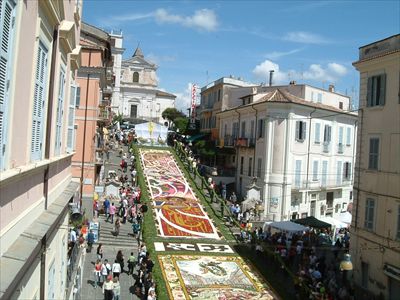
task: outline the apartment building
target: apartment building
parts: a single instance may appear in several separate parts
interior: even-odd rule
[[[76,71],[79,66],[80,56],[79,40],[81,8],[81,1],[30,1],[2,0],[0,7],[1,40],[0,63],[0,140],[1,148],[0,167],[0,299],[66,299],[72,294],[73,277],[67,277],[68,249],[69,203],[77,200],[79,183],[72,181],[71,170],[71,160],[73,153],[73,136],[71,132],[72,123],[70,117],[74,115],[76,96]]]
[[[77,77],[77,82],[79,86],[78,92],[79,96],[76,104],[75,125],[74,129],[76,137],[75,153],[72,159],[72,176],[80,181],[81,185],[81,195],[84,197],[93,197],[95,185],[99,183],[101,170],[103,165],[104,132],[108,132],[104,128],[109,125],[112,119],[111,106],[111,102],[113,90],[113,63],[111,52],[110,35],[106,32],[94,26],[82,22],[80,41],[81,51],[81,66],[78,70]]]
[[[360,47],[358,61],[352,63],[360,73],[360,106],[357,155],[356,160],[356,173],[354,185],[354,191],[353,220],[351,228],[351,251],[354,270],[354,279],[357,286],[376,295],[382,295],[386,299],[398,299],[400,294],[400,125],[400,34]]]
[[[233,108],[217,113],[217,121],[219,125],[219,148],[236,148],[234,161],[236,165],[236,189],[239,195],[244,196],[249,185],[256,178],[256,183],[261,189],[261,199],[264,217],[268,220],[286,220],[312,216],[336,216],[347,209],[348,205],[352,200],[352,193],[355,141],[357,126],[357,114],[342,109],[342,103],[348,107],[349,97],[330,91],[326,91],[306,85],[296,85],[293,81],[292,85],[276,87],[252,87],[252,93],[236,99],[242,103]],[[308,99],[309,95],[318,95],[318,93],[324,95]]]

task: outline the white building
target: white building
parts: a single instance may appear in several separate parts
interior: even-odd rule
[[[122,54],[124,50],[122,47],[122,35],[112,35],[114,63],[114,67],[115,85],[112,105],[114,112],[122,114],[124,118],[129,119],[135,123],[140,123],[144,121],[151,121],[159,123],[163,123],[162,113],[166,108],[175,107],[175,100],[176,96],[167,92],[163,91],[158,88],[158,81],[156,72],[157,66],[145,59],[141,49],[138,47],[135,51],[132,57],[126,60],[122,60]]]
[[[261,187],[261,199],[264,209],[264,216],[269,220],[285,220],[310,216],[333,216],[347,210],[347,206],[352,200],[352,190],[357,120],[357,115],[343,109],[349,108],[349,97],[305,85],[298,85],[294,83],[288,86],[274,87],[257,87],[252,89],[252,93],[240,98],[243,104],[216,114],[219,124],[219,147],[236,147],[236,164],[236,189],[240,195],[244,195],[253,178],[257,178],[257,185]],[[308,97],[315,95],[313,101]]]
[[[122,56],[125,50],[122,45],[123,43],[123,37],[122,32],[118,32],[110,31],[111,43],[111,49],[113,60],[113,70],[114,82],[112,98],[111,104],[111,108],[114,113],[118,114],[123,109],[120,109],[120,96],[121,76]]]

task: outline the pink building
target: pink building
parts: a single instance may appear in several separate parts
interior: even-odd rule
[[[69,203],[78,197],[79,183],[72,181],[71,166],[74,145],[74,115],[77,85],[75,75],[80,63],[79,35],[81,23],[81,0],[71,1],[33,1],[1,0],[0,13],[1,36],[0,67],[0,224],[0,299],[69,299],[72,283],[67,281]]]
[[[98,184],[101,167],[103,163],[101,159],[101,154],[104,145],[103,138],[103,127],[110,124],[111,119],[110,106],[110,100],[112,92],[112,61],[110,39],[109,34],[89,24],[82,23],[80,42],[82,48],[81,55],[81,68],[78,70],[77,81],[80,87],[80,100],[77,106],[75,119],[76,129],[76,152],[72,159],[72,174],[74,178],[78,178],[81,182],[82,196],[93,197],[94,187]]]

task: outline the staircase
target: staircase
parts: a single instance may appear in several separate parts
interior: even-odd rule
[[[121,223],[120,232],[118,236],[114,236],[114,225],[109,222],[105,222],[105,217],[103,215],[99,217],[100,230],[100,234],[98,243],[102,243],[103,245],[116,246],[124,248],[129,248],[133,250],[131,251],[136,251],[138,247],[137,239],[133,237],[131,224],[127,221],[125,225]]]

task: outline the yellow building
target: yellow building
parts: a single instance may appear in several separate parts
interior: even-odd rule
[[[357,152],[354,189],[355,195],[353,207],[353,221],[351,229],[351,251],[354,268],[354,279],[357,286],[375,295],[381,294],[387,299],[399,299],[400,291],[400,95],[399,91],[400,75],[400,35],[396,35],[359,48],[359,60],[352,64],[360,73],[360,111],[359,116]]]

